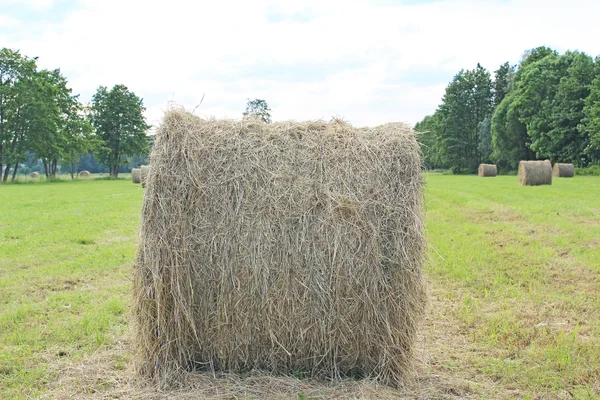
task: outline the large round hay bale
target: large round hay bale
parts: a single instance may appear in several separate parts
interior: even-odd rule
[[[30,178],[34,179],[38,179],[40,178],[40,174],[37,172],[33,172],[30,174]]]
[[[572,164],[560,163],[555,163],[553,168],[552,175],[555,177],[571,178],[574,177],[574,165]]]
[[[497,175],[497,166],[493,164],[480,164],[478,171],[478,175],[481,177],[496,177]]]
[[[146,181],[149,171],[150,166],[145,165],[140,167],[141,171],[141,181],[142,187],[145,187],[146,185]]]
[[[141,182],[141,169],[139,168],[133,168],[131,173],[132,181],[135,184],[140,184]]]
[[[519,168],[519,178],[521,185],[533,186],[540,185],[552,185],[552,167],[549,160],[545,160],[543,161],[520,161]]]
[[[89,178],[91,177],[91,173],[89,171],[83,170],[84,171],[80,171],[78,175],[81,178]]]
[[[157,133],[143,202],[139,244],[134,263],[134,336],[137,372],[167,386],[182,371],[198,368],[225,371],[265,370],[286,375],[302,370],[314,377],[337,379],[346,376],[377,378],[388,385],[400,386],[412,377],[413,343],[426,300],[422,272],[425,242],[423,234],[421,156],[413,131],[403,123],[358,129],[339,121],[313,123],[205,120],[180,110],[167,111]]]

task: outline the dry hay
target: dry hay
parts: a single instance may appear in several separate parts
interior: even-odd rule
[[[141,183],[141,169],[139,168],[133,168],[131,173],[132,181],[134,184],[138,184]]]
[[[38,179],[40,178],[40,174],[37,172],[33,172],[30,174],[30,178],[34,179]]]
[[[478,171],[478,176],[481,177],[496,177],[497,175],[497,166],[493,164],[480,164]]]
[[[141,171],[141,181],[142,187],[145,187],[146,185],[146,181],[150,167],[146,165],[140,167]]]
[[[519,178],[521,185],[535,186],[536,185],[552,185],[552,167],[549,160],[545,160],[543,161],[521,161],[519,165]]]
[[[79,172],[78,176],[81,178],[87,178],[91,177],[91,173],[88,171],[84,170],[80,172]]]
[[[559,163],[555,163],[552,171],[552,175],[555,177],[559,177],[570,178],[574,177],[574,165],[572,164]]]
[[[423,238],[421,156],[412,130],[404,124],[390,124],[371,129],[356,129],[341,121],[267,124],[254,120],[234,121],[203,120],[179,109],[166,112],[151,155],[151,165],[143,204],[140,241],[134,264],[134,297],[136,372],[165,387],[180,380],[186,370],[231,372],[263,369],[276,374],[301,374],[315,378],[365,377],[393,386],[401,386],[412,378],[413,344],[426,299],[421,269],[425,242]]]

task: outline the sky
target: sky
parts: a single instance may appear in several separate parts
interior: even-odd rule
[[[505,61],[516,64],[526,49],[544,45],[560,51],[579,50],[594,56],[600,55],[599,0],[354,0],[235,1],[229,0],[160,0],[0,0],[0,46],[19,50],[25,55],[38,58],[40,68],[60,68],[75,93],[88,103],[99,86],[125,85],[144,100],[148,122],[156,126],[171,104],[182,105],[203,117],[240,118],[248,99],[260,98],[268,102],[274,120],[314,120],[341,117],[357,126],[369,126],[398,121],[413,124],[435,111],[449,82],[460,69],[473,69],[479,63],[493,73]]]

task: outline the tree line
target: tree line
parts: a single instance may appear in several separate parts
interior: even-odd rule
[[[37,68],[37,58],[30,58],[15,50],[4,48],[0,50],[0,169],[2,182],[6,182],[10,176],[14,180],[20,165],[34,158],[43,164],[43,171],[48,178],[55,178],[59,164],[69,165],[72,177],[77,173],[83,155],[92,154],[109,169],[110,175],[117,178],[120,165],[126,164],[130,156],[147,154],[151,143],[146,131],[151,127],[145,122],[143,101],[123,85],[117,85],[110,89],[100,86],[89,104],[82,103],[69,87],[68,82],[59,69],[50,70]]]
[[[508,171],[517,169],[520,160],[550,159],[554,162],[572,163],[579,167],[587,167],[600,164],[600,57],[593,58],[585,53],[577,51],[567,51],[563,55],[548,47],[539,47],[525,52],[518,65],[503,64],[492,74],[479,64],[472,70],[460,70],[447,87],[441,103],[434,113],[416,124],[415,129],[421,133],[420,137],[425,163],[428,168],[450,169],[456,173],[470,173],[475,171],[480,163],[496,163],[501,170]]]

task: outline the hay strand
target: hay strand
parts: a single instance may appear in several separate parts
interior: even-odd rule
[[[140,184],[141,182],[141,169],[139,168],[133,168],[131,173],[132,181],[135,184]]]
[[[574,177],[574,173],[575,173],[573,164],[559,163],[555,163],[552,172],[553,177],[572,178]]]
[[[152,166],[146,180],[139,245],[134,264],[134,315],[136,320],[137,372],[165,386],[179,379],[183,370],[228,371],[264,370],[280,374],[300,373],[319,378],[338,379],[346,376],[372,378],[393,386],[401,386],[412,377],[413,343],[426,298],[421,270],[425,243],[423,235],[421,158],[419,146],[411,129],[403,124],[390,124],[371,129],[356,129],[341,121],[300,123],[290,122],[269,124],[247,119],[240,121],[203,120],[179,109],[166,112],[150,157]]]
[[[478,171],[478,176],[481,177],[496,177],[497,175],[497,166],[493,164],[480,164]]]
[[[519,176],[520,184],[525,186],[548,185],[552,185],[552,167],[549,160],[542,161],[521,161],[519,165]]]
[[[149,171],[149,166],[145,165],[140,167],[141,173],[140,177],[141,181],[142,187],[145,187],[146,185],[146,181]]]

